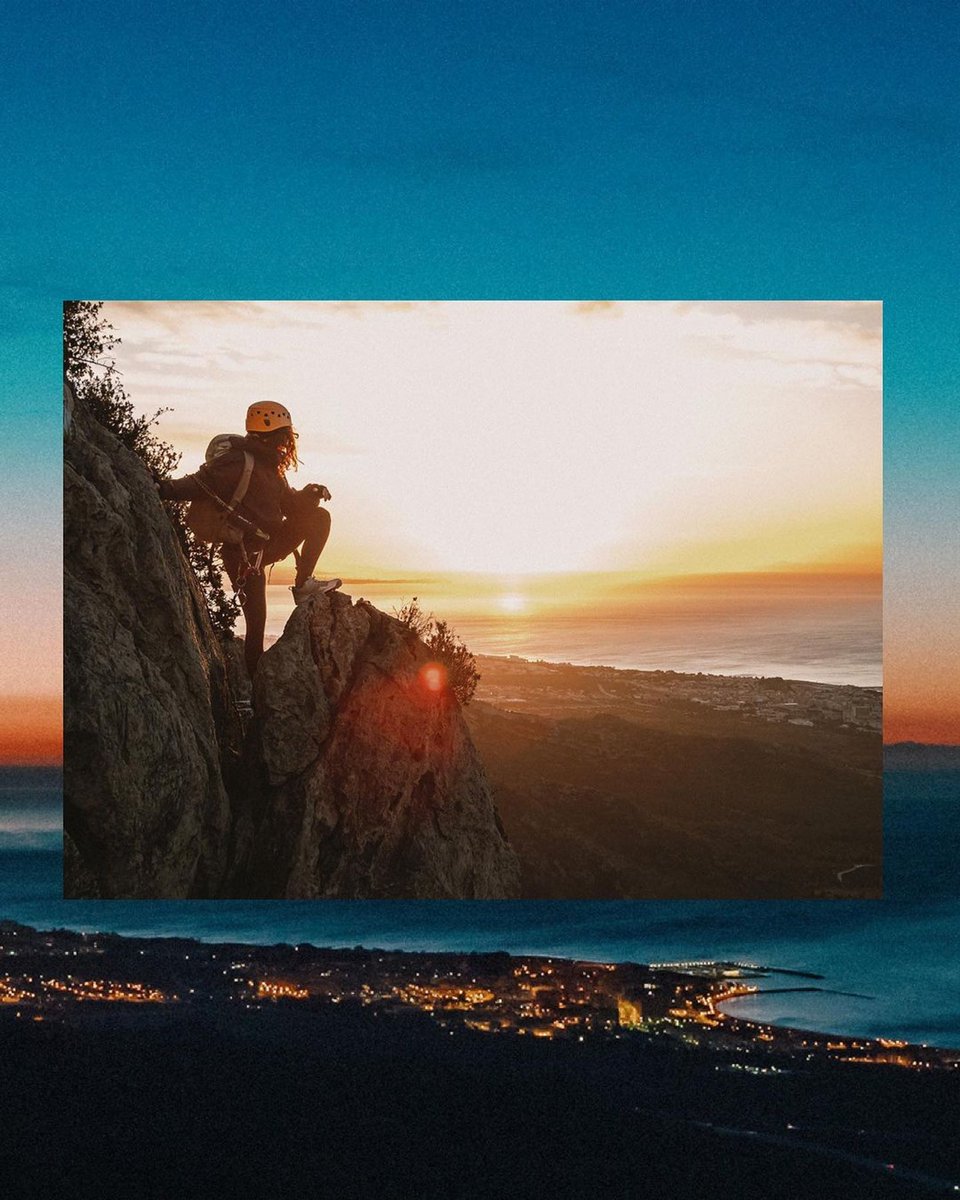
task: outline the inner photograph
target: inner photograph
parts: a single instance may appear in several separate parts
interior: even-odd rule
[[[882,895],[882,305],[871,301],[92,301],[64,304],[64,897],[97,899],[628,899],[875,898]]]

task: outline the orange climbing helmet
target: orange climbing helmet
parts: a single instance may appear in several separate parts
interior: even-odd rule
[[[259,402],[253,404],[248,408],[246,418],[246,432],[251,433],[259,433],[270,432],[283,427],[288,427],[292,429],[292,420],[289,411],[280,404],[273,402]]]

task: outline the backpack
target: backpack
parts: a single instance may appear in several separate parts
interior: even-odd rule
[[[245,449],[243,467],[237,485],[229,502],[223,500],[198,477],[197,482],[206,495],[191,502],[185,517],[186,525],[199,541],[217,544],[223,543],[240,544],[248,533],[260,533],[250,522],[236,511],[247,493],[254,465],[253,455]],[[211,440],[205,453],[205,464],[210,465],[233,450],[234,435],[220,434]]]

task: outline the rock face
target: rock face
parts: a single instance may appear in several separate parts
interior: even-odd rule
[[[293,611],[282,637],[262,658],[254,688],[255,716],[244,739],[234,707],[238,663],[235,643],[226,660],[191,571],[145,467],[76,402],[65,442],[64,545],[65,587],[65,896],[117,898],[252,897],[405,897],[502,898],[519,892],[518,862],[500,827],[487,779],[454,696],[428,689],[419,673],[429,660],[427,648],[399,622],[343,595],[321,596]]]
[[[202,598],[150,478],[139,459],[76,403],[64,449],[64,803],[65,895],[144,898],[216,895],[225,880],[231,811],[223,779],[224,759],[240,729],[233,727],[223,656]]]
[[[335,592],[309,601],[291,614],[282,637],[263,656],[255,681],[251,758],[254,798],[246,814],[247,852],[239,868],[245,894],[306,898],[323,897],[501,898],[518,894],[518,862],[501,829],[485,773],[455,698],[448,690],[431,691],[422,672],[431,660],[427,648],[405,626],[366,603]]]

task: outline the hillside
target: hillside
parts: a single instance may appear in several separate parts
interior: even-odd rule
[[[64,535],[65,601],[65,757],[64,780],[65,894],[69,897],[137,898],[330,897],[502,898],[517,892],[517,864],[499,823],[486,777],[453,694],[427,691],[418,676],[430,652],[402,623],[344,595],[318,596],[292,613],[283,636],[265,653],[254,681],[257,718],[245,729],[238,714],[235,676],[151,479],[140,460],[75,401],[65,442]]]
[[[868,723],[880,699],[871,689],[839,688],[793,681],[768,681],[596,668],[484,657],[478,698],[467,711],[471,731],[486,763],[505,828],[521,860],[522,894],[530,898],[792,898],[868,898],[880,895],[882,854],[882,749],[879,732],[833,720],[830,705],[857,710]],[[808,712],[796,724],[777,713]]]

